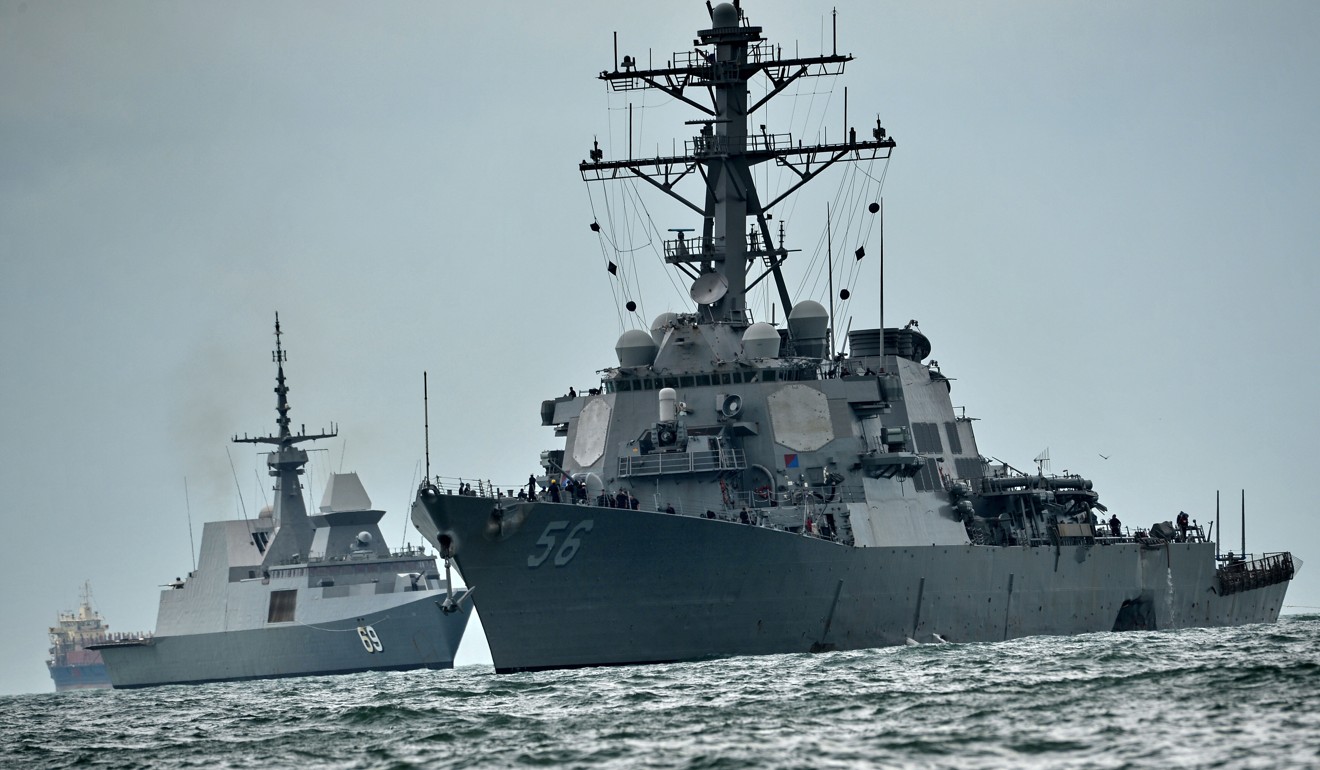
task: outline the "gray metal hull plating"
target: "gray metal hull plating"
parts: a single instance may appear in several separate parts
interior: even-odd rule
[[[1213,543],[1171,543],[1155,547],[1133,543],[1027,547],[941,546],[856,548],[774,529],[663,513],[544,503],[508,505],[498,523],[492,517],[492,500],[444,495],[414,509],[414,524],[439,547],[442,534],[452,538],[455,562],[471,587],[498,672],[599,665],[663,662],[725,656],[868,648],[916,641],[985,642],[1034,635],[1071,634],[1114,630],[1125,603],[1141,608],[1138,627],[1166,629],[1276,621],[1288,583],[1218,596]]]
[[[355,673],[368,670],[450,669],[471,609],[470,602],[464,602],[457,611],[447,615],[440,610],[441,597],[430,591],[416,601],[355,617],[312,624],[290,623],[271,624],[262,628],[158,637],[137,643],[101,647],[114,689],[223,681]],[[370,626],[380,641],[381,650],[369,652],[358,632],[358,626]]]

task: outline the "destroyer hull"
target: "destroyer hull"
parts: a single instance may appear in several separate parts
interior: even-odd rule
[[[728,656],[871,648],[918,641],[985,642],[1035,635],[1060,635],[1117,630],[1224,626],[1277,620],[1287,582],[1219,596],[1213,543],[1128,543],[1030,547],[940,546],[856,548],[779,530],[671,514],[546,503],[507,505],[496,520],[491,499],[440,496],[414,508],[414,523],[441,549],[447,540],[479,610],[497,672],[677,661]]]
[[[106,662],[111,685],[117,689],[179,684],[356,673],[369,670],[451,669],[471,607],[463,602],[455,612],[445,615],[440,608],[441,597],[430,595],[416,601],[353,617],[310,623],[280,623],[254,629],[167,636],[105,645],[98,648]],[[369,628],[379,642],[379,649],[358,631]]]

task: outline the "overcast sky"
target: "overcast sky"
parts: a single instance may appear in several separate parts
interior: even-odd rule
[[[595,74],[612,66],[613,30],[621,53],[660,64],[709,24],[703,2],[457,3],[453,2],[0,2],[0,466],[6,500],[0,586],[8,632],[0,636],[0,692],[49,692],[46,630],[88,579],[113,630],[152,630],[159,585],[191,568],[188,524],[255,513],[269,492],[257,451],[228,443],[231,434],[274,430],[272,316],[283,319],[294,424],[341,429],[314,457],[308,488],[317,503],[330,470],[358,470],[393,544],[420,541],[404,522],[423,456],[422,371],[430,371],[433,470],[515,486],[557,440],[539,421],[540,400],[595,385],[621,331],[688,304],[647,254],[627,263],[649,282],[636,317],[617,309],[628,293],[604,269],[600,239],[586,227],[618,193],[584,185],[575,167],[598,137],[608,159],[627,155],[627,99],[609,95]],[[887,321],[919,320],[977,431],[981,452],[1025,469],[1048,446],[1054,470],[1085,474],[1124,522],[1144,526],[1186,510],[1204,523],[1223,489],[1226,547],[1238,548],[1238,490],[1247,489],[1249,551],[1290,550],[1310,563],[1288,593],[1289,609],[1320,606],[1320,551],[1310,449],[1317,435],[1320,166],[1320,6],[1312,2],[839,2],[838,50],[858,56],[841,80],[803,82],[757,119],[807,142],[841,138],[844,86],[852,122],[864,133],[878,113],[899,145],[885,177]],[[831,3],[747,1],[747,15],[788,52],[829,49]],[[791,210],[789,283],[796,286],[822,231],[825,203],[849,172],[835,169]],[[653,94],[635,97],[633,139],[640,155],[682,144],[694,115]],[[878,325],[878,261],[867,257],[846,310],[856,329]],[[644,191],[656,229],[700,225]],[[490,660],[475,623],[459,663]]]

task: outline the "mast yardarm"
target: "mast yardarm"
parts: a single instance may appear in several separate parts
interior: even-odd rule
[[[761,37],[761,28],[748,25],[738,7],[725,3],[711,8],[712,28],[699,31],[695,49],[675,53],[666,68],[639,69],[631,56],[623,56],[614,69],[599,74],[616,92],[657,89],[693,107],[706,116],[687,124],[701,126],[699,134],[685,142],[684,155],[606,161],[598,147],[578,166],[585,182],[641,178],[703,217],[700,239],[680,238],[665,242],[665,259],[695,281],[716,272],[727,289],[721,292],[693,292],[693,297],[716,321],[742,325],[748,323],[745,294],[750,286],[771,274],[785,311],[793,307],[780,269],[789,252],[772,237],[769,221],[772,208],[836,162],[887,159],[896,145],[877,119],[870,138],[860,138],[851,126],[843,143],[806,145],[787,134],[770,134],[762,124],[755,133],[749,132],[749,117],[798,78],[840,75],[852,56],[836,54],[784,59],[776,48]],[[771,201],[761,201],[751,169],[770,160],[794,173],[798,179]],[[675,190],[676,184],[696,170],[705,181],[704,199],[699,206]],[[771,84],[766,96],[748,105],[749,82],[760,74]],[[748,269],[754,260],[762,259],[763,273],[748,284]],[[712,102],[708,106],[688,94],[694,89],[706,90]]]
[[[283,369],[286,356],[281,343],[282,330],[276,313],[275,329],[276,347],[271,359],[277,364],[277,423],[279,430],[277,435],[232,437],[235,443],[272,444],[277,447],[266,455],[269,474],[276,478],[273,517],[281,532],[266,555],[266,560],[277,563],[281,560],[307,555],[311,540],[311,526],[308,521],[299,478],[308,459],[307,452],[297,447],[297,443],[336,437],[338,432],[333,425],[329,432],[309,434],[302,428],[296,435],[290,430],[289,406],[287,395],[289,391]]]

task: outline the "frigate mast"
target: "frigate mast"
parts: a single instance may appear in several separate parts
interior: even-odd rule
[[[312,527],[308,518],[299,479],[309,458],[305,451],[295,446],[302,442],[337,437],[337,430],[332,426],[331,431],[317,434],[307,434],[304,426],[296,435],[291,430],[290,408],[287,397],[289,391],[282,365],[287,359],[281,343],[282,329],[276,312],[275,321],[276,350],[272,352],[272,359],[277,365],[277,385],[274,391],[277,395],[278,435],[232,437],[235,443],[271,444],[277,447],[266,456],[269,474],[276,478],[273,518],[277,532],[265,555],[265,564],[276,564],[308,556],[312,539]]]
[[[856,128],[849,128],[843,142],[834,144],[805,144],[788,134],[770,134],[762,124],[758,133],[748,133],[749,117],[799,78],[840,75],[853,56],[837,54],[837,40],[830,55],[783,59],[781,51],[761,37],[762,27],[747,25],[738,2],[710,7],[712,28],[698,32],[695,50],[676,52],[666,68],[640,69],[632,56],[617,57],[614,71],[602,71],[598,77],[619,92],[656,88],[706,114],[687,125],[701,125],[700,134],[685,142],[685,155],[607,161],[597,143],[579,169],[586,182],[640,177],[703,217],[699,244],[680,236],[664,243],[665,260],[694,280],[690,296],[702,307],[701,318],[740,326],[748,324],[745,294],[765,277],[772,276],[786,314],[793,306],[780,269],[788,254],[781,240],[776,247],[769,224],[772,209],[835,162],[887,159],[895,146],[878,119],[869,139],[858,140]],[[770,160],[792,171],[798,178],[776,198],[762,202],[750,170]],[[705,200],[700,206],[676,192],[675,185],[696,170],[705,181]],[[768,94],[749,106],[749,81],[762,73],[770,82]],[[707,89],[712,105],[703,104],[688,94],[695,89]],[[760,258],[764,271],[748,283],[749,265]],[[747,218],[756,218],[749,229]]]

